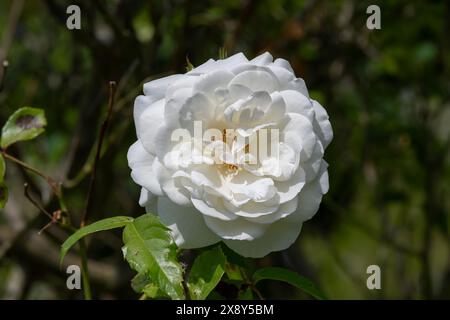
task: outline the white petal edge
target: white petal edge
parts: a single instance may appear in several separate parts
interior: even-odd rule
[[[143,87],[143,91],[145,95],[149,96],[153,96],[157,99],[160,99],[164,97],[166,93],[167,88],[169,85],[182,78],[186,76],[185,75],[179,74],[174,74],[176,75],[172,75],[159,79],[158,79],[145,83]]]
[[[143,187],[155,195],[161,196],[163,193],[154,168],[155,164],[155,160],[154,156],[148,153],[143,147],[140,141],[138,140],[132,145],[131,145],[128,151],[127,156],[129,166],[132,170],[131,175],[132,179],[139,185]]]
[[[211,245],[220,241],[220,238],[207,227],[203,219],[202,214],[192,207],[178,206],[165,197],[159,197],[157,206],[158,208],[158,215],[163,223],[169,228],[176,243],[179,248],[188,249],[203,247]]]

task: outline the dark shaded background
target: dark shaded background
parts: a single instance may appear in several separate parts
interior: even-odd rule
[[[305,79],[312,97],[320,101],[330,115],[335,137],[324,158],[329,162],[330,190],[314,219],[305,224],[299,240],[287,252],[273,254],[256,263],[291,268],[313,279],[331,299],[450,298],[449,210],[450,82],[450,1],[380,1],[382,30],[368,30],[366,8],[374,1],[294,1],[282,0],[254,1],[191,1],[187,0],[151,1],[36,1],[0,1],[0,60],[6,58],[9,62],[0,99],[0,124],[19,106],[44,107],[49,121],[46,133],[34,141],[17,144],[10,152],[64,182],[67,201],[74,220],[78,219],[83,209],[94,145],[99,127],[106,114],[108,81],[118,80],[118,98],[98,174],[90,221],[116,215],[140,215],[144,211],[137,206],[138,188],[131,180],[126,158],[127,149],[135,139],[132,111],[133,99],[141,92],[143,80],[185,71],[186,55],[195,66],[212,57],[217,59],[220,46],[227,48],[229,55],[242,51],[250,58],[265,51],[290,61],[297,74]],[[9,299],[62,298],[82,298],[82,292],[66,290],[66,272],[58,267],[58,249],[67,234],[54,225],[39,236],[37,232],[49,221],[23,197],[23,182],[30,183],[35,197],[50,211],[59,208],[47,185],[33,176],[8,162],[6,183],[10,189],[10,201],[0,213],[0,297]],[[128,284],[133,274],[122,257],[120,233],[104,232],[90,238],[89,249],[90,266],[95,298],[138,298]],[[308,298],[299,291],[280,284],[268,283],[260,289],[267,298]],[[82,30],[69,31],[66,27],[66,7],[73,2],[81,7]],[[372,264],[380,265],[382,273],[382,290],[369,291],[366,286],[366,267]],[[79,262],[73,251],[66,260],[68,264]]]

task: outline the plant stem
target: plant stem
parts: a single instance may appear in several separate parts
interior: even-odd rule
[[[86,244],[84,240],[85,239],[81,239],[79,243],[80,253],[82,268],[82,276],[83,288],[84,296],[85,300],[90,300],[92,299],[91,286],[90,287],[89,273],[87,261]]]
[[[255,294],[256,292],[256,294],[260,300],[265,300],[263,296],[259,290],[253,282],[248,276],[244,268],[239,267],[246,283]]]
[[[109,122],[111,117],[114,104],[114,100],[116,84],[113,80],[109,84],[109,94],[108,111],[107,116],[101,127],[100,132],[94,163],[92,171],[91,178],[88,191],[86,198],[85,209],[81,217],[80,224],[80,228],[84,227],[86,223],[87,217],[90,207],[90,202],[95,183],[96,171],[98,163],[100,158],[102,145]],[[89,279],[89,273],[87,261],[87,248],[85,240],[81,238],[79,248],[80,246],[80,255],[82,263],[82,278],[83,284],[84,296],[87,301],[92,299],[91,289]]]
[[[52,178],[43,173],[39,170],[26,163],[7,153],[4,149],[0,149],[0,153],[7,159],[28,170],[41,177],[48,183],[58,200],[60,206],[60,210],[67,213],[68,220],[66,224],[61,224],[62,227],[73,232],[75,230],[71,223],[70,216],[64,198],[61,186],[62,185],[58,183]],[[82,267],[82,277],[85,299],[89,300],[92,298],[90,285],[89,278],[89,274],[87,262],[86,245],[83,239],[80,242],[80,255]],[[26,187],[25,188],[25,192],[27,192]],[[34,201],[31,202],[36,205]]]
[[[5,158],[15,163],[32,172],[41,177],[48,183],[55,195],[59,198],[61,194],[60,188],[57,182],[52,178],[43,173],[39,170],[9,154],[3,149],[1,149],[1,153],[4,157]]]
[[[112,114],[114,103],[115,94],[116,88],[116,82],[110,80],[109,87],[109,92],[108,111],[107,116],[102,125],[100,130],[99,139],[98,143],[94,162],[90,182],[88,192],[86,198],[85,209],[82,215],[80,225],[82,227],[85,225],[90,206],[90,202],[92,194],[94,187],[96,175],[96,171],[100,158],[102,145],[104,140],[106,131]]]

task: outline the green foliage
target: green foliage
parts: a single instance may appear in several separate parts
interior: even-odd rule
[[[188,72],[194,69],[194,67],[190,60],[189,59],[187,55],[186,57],[186,72]]]
[[[142,273],[138,273],[131,281],[131,285],[134,291],[138,293],[143,293],[146,297],[154,299],[155,298],[163,297],[167,297],[167,295],[159,289],[159,288],[150,278],[147,274]]]
[[[266,268],[260,269],[255,272],[252,277],[255,284],[262,280],[273,280],[282,281],[287,283],[300,289],[309,294],[317,299],[325,299],[325,297],[321,291],[316,287],[312,281],[304,277],[293,271],[287,269],[276,267],[268,267]]]
[[[184,299],[183,280],[183,270],[176,257],[176,246],[167,229],[159,220],[157,216],[150,214],[145,214],[126,226],[123,233],[123,240],[124,244],[123,251],[124,256],[132,268],[140,274],[146,274],[155,284],[159,288],[166,294],[173,299]]]
[[[44,111],[42,109],[27,107],[23,107],[14,112],[9,118],[3,127],[0,146],[5,149],[10,145],[18,141],[29,140],[34,138],[41,134],[45,130],[44,128],[47,124]]]
[[[244,279],[244,277],[242,273],[242,269],[238,266],[234,264],[231,263],[227,260],[225,263],[225,272],[229,280],[236,281],[243,281]]]
[[[133,218],[129,217],[121,216],[115,216],[117,217],[108,218],[95,222],[84,227],[78,230],[73,234],[62,244],[60,254],[60,258],[61,264],[65,256],[71,247],[82,238],[90,234],[101,231],[110,230],[116,228],[122,227],[133,222]]]
[[[189,275],[187,286],[189,290],[190,298],[194,300],[205,300],[211,292],[217,285],[220,281],[224,273],[226,259],[224,254],[221,249],[220,244],[210,249],[201,253],[195,260]]]
[[[382,6],[382,30],[367,30],[364,25],[369,1],[344,0],[332,1],[180,1],[175,5],[155,1],[151,7],[145,2],[108,1],[101,12],[95,1],[82,1],[89,14],[89,23],[79,32],[69,32],[59,14],[66,9],[65,1],[46,1],[26,1],[15,30],[0,33],[14,35],[7,57],[11,62],[3,80],[0,96],[0,127],[18,105],[44,105],[47,119],[46,136],[37,143],[12,145],[11,154],[49,174],[69,172],[68,178],[80,177],[64,190],[67,206],[75,213],[84,206],[86,192],[84,188],[95,153],[90,151],[108,99],[106,88],[110,79],[121,80],[114,113],[121,118],[111,122],[102,152],[108,159],[101,162],[89,217],[93,222],[111,211],[131,216],[140,210],[137,204],[140,189],[131,181],[126,159],[127,146],[136,139],[130,106],[137,95],[142,94],[142,81],[185,71],[187,54],[195,66],[218,56],[218,46],[224,43],[230,55],[242,51],[249,59],[267,50],[276,58],[288,59],[297,76],[305,78],[311,97],[320,101],[329,113],[335,136],[324,157],[329,162],[330,191],[324,198],[318,213],[303,230],[299,240],[284,254],[272,254],[258,261],[245,260],[224,246],[222,250],[226,256],[225,273],[221,281],[239,289],[239,297],[251,292],[244,271],[251,276],[253,267],[281,265],[288,260],[298,268],[306,267],[322,285],[327,298],[358,299],[450,298],[449,261],[450,200],[444,196],[450,192],[449,122],[450,118],[450,47],[448,43],[449,1],[385,1]],[[24,214],[0,213],[0,230],[14,230],[13,223],[33,227],[38,213],[22,195],[22,185],[29,177],[20,170],[9,170],[8,191],[16,190],[14,208]],[[15,298],[27,296],[37,282],[44,278],[54,297],[65,299],[73,298],[74,291],[65,290],[58,281],[60,272],[55,268],[42,269],[42,277],[26,277],[23,291],[17,289]],[[12,247],[0,245],[0,260],[6,253],[13,263],[12,270],[35,268],[39,260],[29,261],[14,253],[35,229],[26,229],[17,240],[13,231],[0,234],[4,244],[15,243]],[[383,265],[383,290],[367,290],[365,283],[367,264]],[[95,245],[89,251],[91,258],[98,257],[112,269],[123,268],[116,263],[121,253]],[[262,288],[265,298],[298,298],[301,290],[285,291],[273,281],[267,281]],[[96,295],[130,299],[136,297],[120,286],[101,285],[95,288]],[[13,1],[0,1],[0,26],[8,26]],[[38,182],[36,193],[45,195],[42,205],[51,212],[56,208],[54,199],[47,204],[47,191]],[[13,272],[2,277],[0,272],[0,287],[19,283]],[[56,249],[60,246],[58,239],[44,233],[41,237]],[[237,297],[221,290],[222,286],[207,297]],[[144,274],[144,285],[157,284]],[[43,250],[34,254],[46,257],[50,253]],[[1,182],[0,194],[6,195],[7,190]],[[0,292],[0,298],[9,297]]]
[[[228,52],[226,47],[220,47],[219,50],[219,59],[226,59],[228,56]]]

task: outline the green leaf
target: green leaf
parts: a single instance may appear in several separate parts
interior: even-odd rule
[[[221,249],[220,245],[219,245],[201,253],[195,260],[189,275],[187,286],[188,287],[191,299],[196,300],[204,300],[217,285],[221,279],[225,271],[225,256]]]
[[[227,261],[226,261],[224,269],[225,269],[225,272],[229,280],[236,281],[243,281],[244,279],[244,277],[240,268],[240,267]]]
[[[293,271],[287,269],[276,267],[267,267],[269,268],[258,269],[253,275],[253,280],[255,284],[260,281],[265,279],[282,281],[292,285],[300,289],[309,294],[315,298],[321,300],[326,299],[323,293],[316,287],[312,281],[304,277]]]
[[[176,253],[177,248],[170,234],[169,229],[160,222],[157,216],[150,214],[145,214],[126,226],[123,233],[124,246],[122,250],[125,258],[133,269],[142,274],[147,274],[162,291],[173,299],[184,299],[183,280],[183,269],[177,260]]]
[[[148,298],[152,298],[152,299],[160,297],[163,297],[164,295],[157,285],[153,283],[149,283],[144,287],[142,291]]]
[[[2,130],[1,140],[0,144],[3,149],[18,141],[29,140],[34,138],[43,132],[46,125],[46,120],[44,110],[36,108],[27,107],[23,107],[14,112],[7,121]]]
[[[4,208],[5,205],[7,201],[8,197],[8,190],[6,186],[3,181],[0,181],[0,209]]]
[[[232,264],[233,264],[246,270],[249,270],[252,274],[254,271],[253,266],[249,261],[249,259],[242,256],[238,254],[229,248],[222,242],[221,241],[221,246],[222,250],[226,257],[226,260]]]
[[[194,67],[192,63],[190,61],[187,55],[186,58],[186,72],[188,72],[194,69]]]
[[[117,216],[115,217],[107,218],[93,223],[86,226],[78,230],[67,239],[62,245],[60,255],[61,264],[65,256],[71,247],[82,238],[87,235],[100,231],[103,231],[112,229],[122,227],[133,222],[133,218],[124,216]]]
[[[138,273],[131,281],[131,285],[134,291],[138,293],[143,293],[149,298],[151,298],[166,297],[166,296],[159,288],[150,278],[148,275],[142,273]]]
[[[0,155],[0,182],[3,182],[4,181],[5,171],[6,167],[4,159],[2,155]]]
[[[224,47],[220,47],[219,50],[219,59],[226,59],[228,55],[227,49]]]

